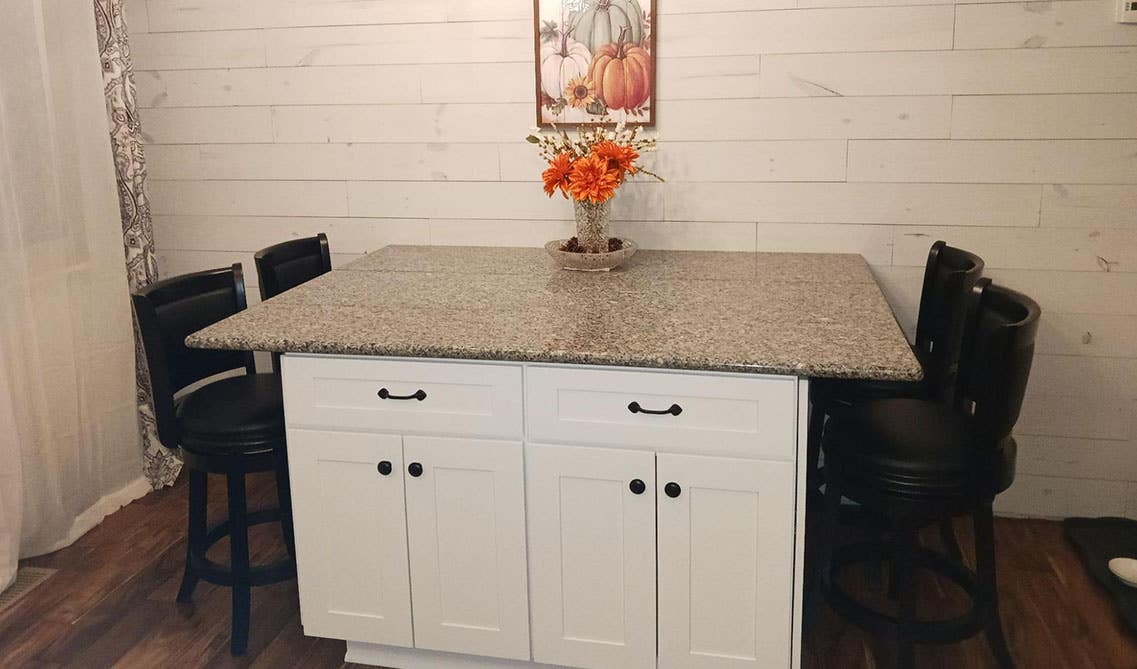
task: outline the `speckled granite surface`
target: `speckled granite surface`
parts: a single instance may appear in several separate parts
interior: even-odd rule
[[[864,260],[859,255],[640,251],[627,265],[609,273],[573,273],[555,268],[543,249],[390,246],[190,336],[186,342],[195,347],[269,351],[507,360],[789,374],[814,377],[918,380],[921,370]]]

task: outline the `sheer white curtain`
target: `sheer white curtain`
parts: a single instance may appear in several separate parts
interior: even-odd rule
[[[150,490],[141,473],[141,449],[137,427],[132,333],[114,172],[108,133],[93,15],[90,5],[69,0],[0,0],[0,265],[0,590],[13,578],[16,557],[40,554],[68,545],[123,504]]]

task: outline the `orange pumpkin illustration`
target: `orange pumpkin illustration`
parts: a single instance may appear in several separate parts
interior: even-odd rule
[[[602,46],[596,51],[588,76],[596,85],[598,95],[605,103],[609,109],[637,109],[650,98],[652,77],[650,54],[642,46],[626,43],[627,27],[621,30],[618,42]]]

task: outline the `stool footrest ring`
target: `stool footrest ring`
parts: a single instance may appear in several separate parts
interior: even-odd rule
[[[933,572],[954,582],[970,597],[973,603],[964,614],[950,618],[914,621],[909,628],[913,641],[923,644],[951,644],[969,638],[986,627],[995,611],[990,606],[977,604],[978,587],[975,573],[962,564],[951,561],[947,556],[920,546],[912,556],[917,567]],[[895,616],[873,608],[857,600],[835,582],[835,575],[854,564],[878,560],[887,554],[887,548],[879,542],[869,541],[846,546],[835,550],[829,577],[825,582],[824,593],[827,601],[837,612],[861,628],[881,634],[894,633],[900,624]]]
[[[231,527],[228,519],[207,530],[203,551],[189,550],[187,557],[190,567],[198,578],[213,584],[230,587],[234,585],[234,578],[230,567],[216,562],[206,557],[205,552],[216,543],[230,534]],[[251,566],[249,570],[248,585],[253,586],[267,585],[296,578],[296,563],[293,557],[274,563],[266,565]],[[279,508],[272,508],[249,513],[247,517],[247,522],[249,526],[280,521],[281,516]]]

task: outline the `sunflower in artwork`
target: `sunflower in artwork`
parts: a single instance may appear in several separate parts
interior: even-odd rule
[[[595,204],[600,204],[612,198],[620,184],[619,172],[609,167],[609,161],[594,153],[590,154],[573,162],[569,177],[569,191],[574,199],[581,201],[589,201]]]
[[[583,75],[574,78],[570,80],[564,91],[565,98],[571,107],[585,109],[596,101],[597,88],[593,80]]]

